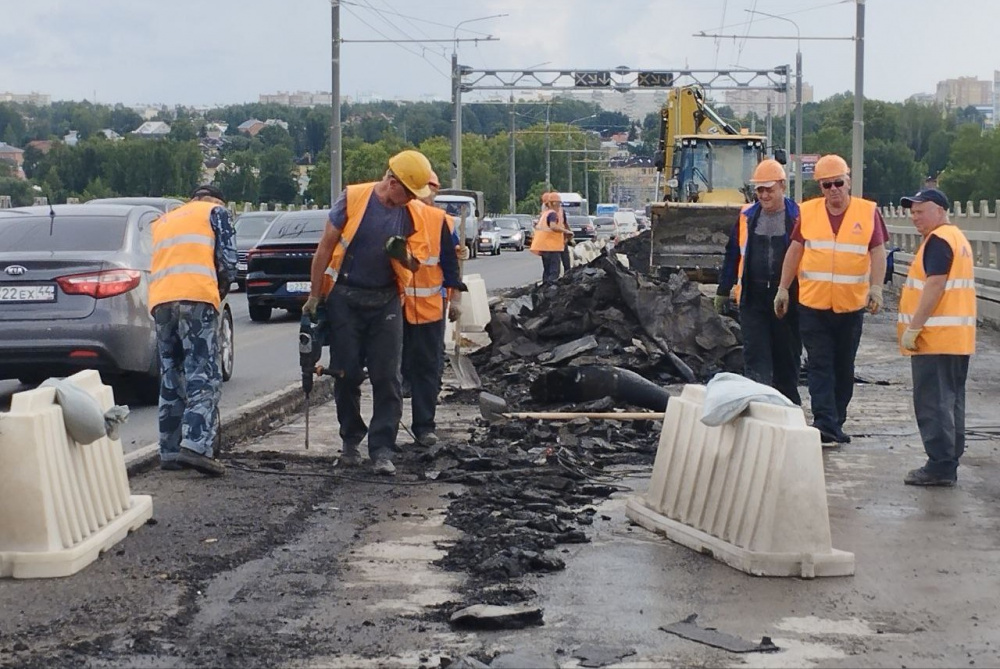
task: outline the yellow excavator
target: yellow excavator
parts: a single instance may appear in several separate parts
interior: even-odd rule
[[[765,158],[769,147],[767,137],[738,130],[708,106],[701,87],[691,86],[671,89],[661,112],[661,130],[655,166],[665,176],[662,202],[653,203],[650,208],[651,224],[650,272],[661,276],[684,270],[692,280],[707,283],[717,283],[729,234],[742,207],[754,200],[754,190],[748,183],[756,165]],[[783,151],[777,150],[774,157],[781,163],[787,161]]]

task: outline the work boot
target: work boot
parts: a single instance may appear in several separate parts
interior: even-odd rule
[[[814,426],[820,433],[821,439],[821,443],[824,448],[836,448],[841,442],[837,435],[833,433],[814,425]]]
[[[428,447],[436,445],[438,442],[438,437],[434,431],[427,431],[427,432],[415,434],[415,438],[418,444]]]
[[[836,437],[836,441],[839,443],[851,443],[851,437],[845,433],[841,430],[838,430]]]
[[[357,467],[362,463],[362,459],[358,449],[359,445],[355,444],[349,445],[345,444],[342,449],[342,453],[339,459],[339,464],[346,467]]]
[[[932,487],[950,487],[955,485],[957,478],[949,478],[936,475],[921,467],[908,472],[904,479],[904,484],[909,485]]]
[[[179,471],[184,469],[184,465],[176,460],[161,460],[160,469],[164,471]]]
[[[224,475],[226,471],[225,465],[211,458],[196,452],[190,449],[182,447],[177,458],[177,462],[183,466],[193,469],[201,473],[211,477],[219,477]]]
[[[391,476],[395,476],[396,469],[393,463],[387,458],[379,458],[375,460],[373,469],[376,474]]]

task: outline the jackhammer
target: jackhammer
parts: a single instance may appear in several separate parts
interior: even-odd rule
[[[322,355],[322,351],[327,339],[327,322],[324,304],[320,304],[317,309],[317,323],[313,323],[309,314],[303,312],[300,320],[299,339],[299,355],[302,378],[302,386],[305,396],[305,449],[309,448],[310,395],[314,384],[314,375],[319,373],[317,366]]]

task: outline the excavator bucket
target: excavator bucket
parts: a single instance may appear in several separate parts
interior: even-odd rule
[[[717,283],[724,258],[727,241],[743,205],[688,202],[660,202],[652,204],[651,247],[650,265],[652,273],[668,274],[683,270],[691,280],[703,283]]]

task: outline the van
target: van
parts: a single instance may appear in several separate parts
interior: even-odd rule
[[[639,231],[638,221],[634,212],[630,211],[621,211],[614,212],[613,217],[618,227],[621,239],[626,239],[637,235]]]

